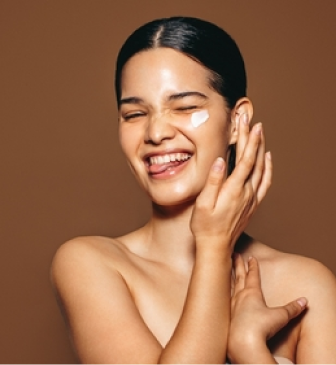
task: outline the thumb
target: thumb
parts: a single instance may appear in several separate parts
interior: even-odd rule
[[[216,205],[217,200],[219,192],[222,186],[223,182],[225,167],[225,163],[224,158],[218,157],[213,164],[210,170],[204,187],[197,199],[197,204],[200,206],[212,208]]]
[[[308,301],[307,300],[306,298],[300,298],[296,300],[289,303],[282,307],[283,308],[287,311],[288,318],[288,322],[292,319],[298,316],[307,306]]]
[[[269,338],[276,334],[280,329],[287,325],[289,321],[296,317],[304,311],[307,307],[308,302],[306,298],[302,297],[289,303],[285,305],[280,307],[272,308],[277,313],[276,317],[277,319],[272,327],[271,332]]]

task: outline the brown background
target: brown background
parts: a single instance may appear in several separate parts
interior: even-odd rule
[[[0,34],[1,40],[0,75],[1,90],[0,179],[1,238],[0,363],[70,363],[75,361],[49,282],[49,267],[53,254],[63,241],[79,235],[119,235],[142,224],[148,216],[149,208],[146,198],[135,184],[122,157],[117,140],[117,123],[113,87],[114,63],[117,51],[125,37],[136,27],[153,18],[175,15],[192,15],[212,21],[225,28],[237,41],[245,57],[249,79],[249,95],[255,103],[255,119],[264,123],[268,145],[273,154],[275,172],[273,188],[248,230],[257,238],[277,248],[317,258],[336,272],[336,258],[334,254],[335,164],[336,4],[334,0],[239,1],[235,0],[202,1],[188,0],[169,1],[61,0],[0,0]]]

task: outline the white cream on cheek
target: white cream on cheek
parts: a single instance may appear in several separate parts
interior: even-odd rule
[[[200,111],[199,111],[192,113],[191,118],[191,123],[194,128],[197,128],[208,120],[209,116],[209,114],[207,110],[202,110]]]

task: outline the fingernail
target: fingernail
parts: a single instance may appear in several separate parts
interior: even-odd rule
[[[249,121],[248,115],[249,114],[245,113],[243,115],[243,123],[247,125]]]
[[[262,129],[262,125],[260,122],[257,126],[256,124],[255,131],[255,133],[259,135],[260,134],[261,134]]]
[[[266,156],[270,161],[272,158],[271,153],[269,150],[266,154]]]
[[[305,307],[307,305],[307,301],[308,302],[306,298],[301,298],[297,300],[297,302],[301,307]]]
[[[212,170],[216,172],[221,172],[223,169],[224,165],[224,161],[222,157],[218,157],[212,167]]]
[[[253,256],[249,256],[248,258],[248,262],[250,262],[253,258]]]

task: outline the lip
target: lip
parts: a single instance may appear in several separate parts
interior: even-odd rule
[[[162,180],[172,178],[174,177],[185,169],[193,155],[193,153],[189,150],[177,148],[172,149],[167,149],[159,151],[153,151],[148,153],[144,155],[143,159],[148,173],[150,177],[156,180]],[[182,161],[176,166],[172,166],[166,169],[161,172],[156,172],[154,173],[150,171],[149,158],[156,156],[161,156],[169,154],[174,154],[177,153],[185,153],[191,156],[188,160]]]
[[[148,163],[149,158],[155,156],[162,156],[167,154],[182,153],[186,153],[191,155],[192,157],[193,153],[189,150],[180,148],[174,148],[170,149],[167,149],[159,151],[154,151],[147,153],[143,156],[143,159],[145,163]]]
[[[189,160],[181,161],[178,165],[170,167],[160,172],[157,172],[153,173],[149,171],[149,167],[147,165],[147,170],[149,175],[152,179],[159,180],[164,180],[169,179],[174,177],[185,169],[189,163],[191,158],[187,159]]]

